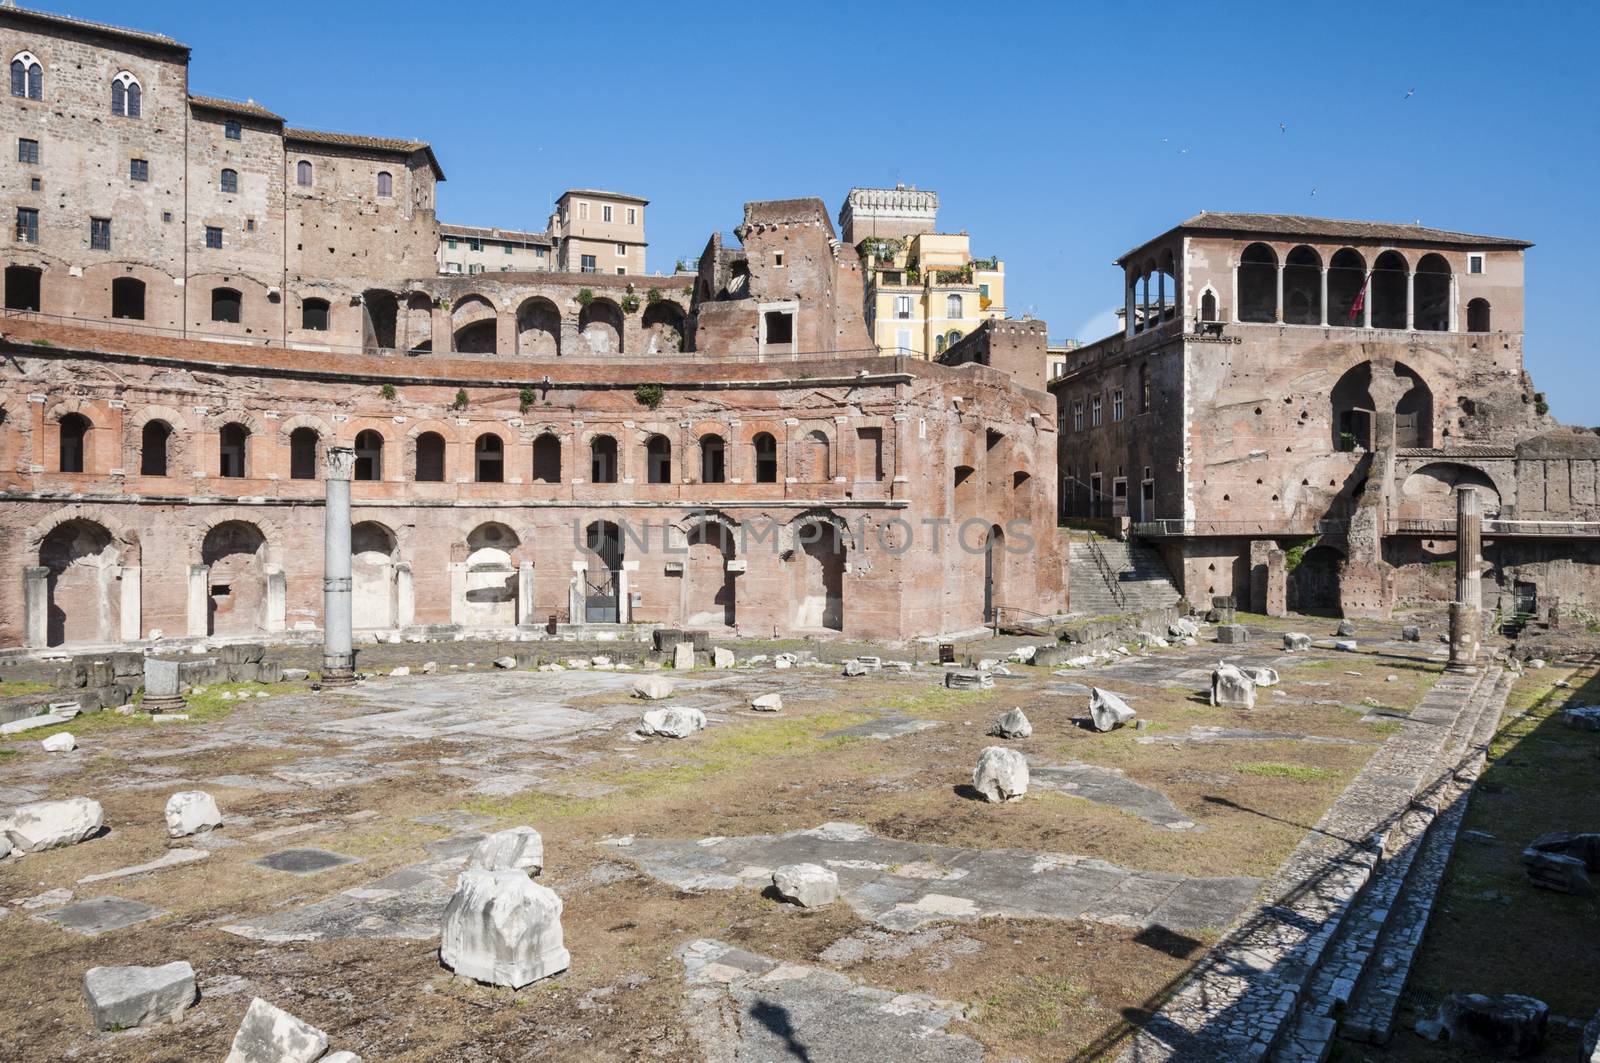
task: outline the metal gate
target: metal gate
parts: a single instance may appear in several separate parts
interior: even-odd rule
[[[620,618],[618,604],[619,573],[615,570],[602,570],[594,575],[584,574],[585,592],[585,622],[590,623],[618,623]]]

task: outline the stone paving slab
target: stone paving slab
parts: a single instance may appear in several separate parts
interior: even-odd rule
[[[443,915],[465,861],[464,852],[410,865],[372,882],[296,908],[256,917],[245,917],[222,927],[225,932],[250,939],[273,943],[349,939],[389,939],[424,941],[438,937]],[[473,844],[482,836],[472,836]]]
[[[1128,779],[1122,770],[1075,762],[1066,765],[1054,766],[1035,766],[1030,763],[1030,786],[1047,789],[1120,809],[1165,829],[1177,831],[1204,831],[1205,827],[1190,820],[1160,791]]]
[[[317,874],[337,867],[356,862],[356,858],[321,849],[309,848],[292,848],[269,854],[251,862],[257,866],[271,870],[299,875]]]
[[[36,920],[53,923],[67,930],[88,936],[95,936],[166,915],[165,911],[140,902],[111,896],[102,896],[81,901],[34,916]]]
[[[201,850],[183,848],[171,850],[158,859],[142,864],[85,876],[76,881],[79,885],[119,878],[134,876],[207,859],[211,853]]]
[[[623,706],[607,714],[571,707],[566,701],[577,696],[630,690],[637,674],[587,671],[555,673],[509,672],[429,677],[427,681],[358,686],[351,696],[383,706],[383,711],[317,723],[318,729],[365,738],[381,737],[394,741],[416,741],[455,737],[534,742],[561,741],[613,726],[620,720],[638,715],[631,707]]]
[[[1137,744],[1176,743],[1201,743],[1219,741],[1300,741],[1319,744],[1348,745],[1377,745],[1379,740],[1364,741],[1356,739],[1316,736],[1292,732],[1258,730],[1209,726],[1192,726],[1187,733],[1143,735],[1134,737]]]
[[[599,843],[659,880],[684,890],[766,888],[773,869],[784,864],[815,863],[832,869],[839,875],[841,896],[864,918],[890,930],[910,931],[935,922],[997,917],[1073,919],[1093,910],[1098,921],[1127,926],[1165,925],[1174,930],[1221,926],[1231,922],[1253,897],[1260,880],[1247,877],[1197,879],[1175,874],[1128,870],[1104,861],[1072,855],[1008,850],[979,850],[882,838],[853,823],[827,823],[817,828],[776,835],[677,840],[632,838]]]
[[[921,719],[900,715],[889,715],[857,725],[825,733],[824,738],[850,737],[882,741],[942,726],[940,721]]]
[[[982,1046],[966,1036],[946,1031],[949,1023],[964,1016],[964,1008],[957,1003],[865,986],[827,969],[780,962],[708,938],[690,942],[678,951],[689,988],[683,1011],[706,1063],[861,1063],[892,1060],[898,1063],[979,1063],[986,1055]]]

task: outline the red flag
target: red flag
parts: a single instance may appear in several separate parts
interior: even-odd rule
[[[1363,283],[1353,303],[1348,316],[1348,322],[1354,323],[1363,310],[1366,292],[1372,275],[1369,271],[1364,278]]]

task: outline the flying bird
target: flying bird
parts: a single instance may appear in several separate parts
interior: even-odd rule
[[[1417,91],[1413,88],[1408,90],[1403,99],[1409,99]]]
[[[1286,127],[1284,123],[1280,122],[1279,127],[1281,132],[1286,133]]]
[[[1317,193],[1317,189],[1314,185],[1310,192],[1310,196],[1314,197]]]

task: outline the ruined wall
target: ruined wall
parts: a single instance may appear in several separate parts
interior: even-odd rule
[[[944,365],[981,364],[1008,373],[1021,385],[1041,391],[1046,387],[1046,347],[1048,343],[1048,325],[1042,320],[989,319],[984,321],[974,330],[935,359]]]

